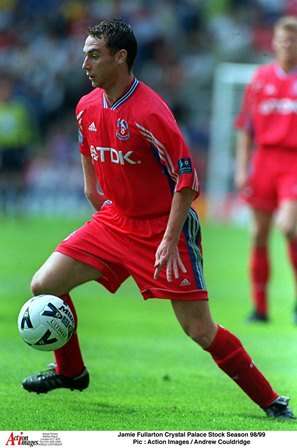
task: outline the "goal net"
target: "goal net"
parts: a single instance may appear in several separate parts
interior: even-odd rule
[[[211,117],[210,138],[210,143],[208,163],[207,183],[206,188],[208,207],[208,217],[212,219],[221,220],[231,220],[239,222],[246,221],[248,214],[247,208],[241,202],[234,190],[233,178],[234,168],[235,138],[234,119],[239,110],[244,88],[250,80],[257,65],[253,64],[223,63],[217,67],[214,79]]]

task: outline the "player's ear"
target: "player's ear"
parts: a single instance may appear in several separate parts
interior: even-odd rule
[[[116,55],[116,59],[118,64],[123,64],[127,62],[127,51],[126,49],[122,49],[118,51]]]

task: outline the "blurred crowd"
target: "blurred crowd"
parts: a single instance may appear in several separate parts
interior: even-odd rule
[[[76,138],[77,133],[74,117],[74,107],[80,96],[90,90],[90,84],[81,70],[82,56],[82,46],[88,27],[103,18],[124,17],[133,27],[139,43],[139,53],[135,68],[135,74],[159,92],[171,106],[193,152],[203,187],[205,183],[209,134],[212,82],[216,65],[221,62],[261,62],[271,55],[270,41],[274,22],[282,15],[297,14],[297,0],[25,0],[0,0],[0,208],[7,209],[17,203],[25,188],[30,198],[27,202],[32,206],[34,196],[41,207],[46,193],[63,191],[68,198],[81,195],[81,177]]]

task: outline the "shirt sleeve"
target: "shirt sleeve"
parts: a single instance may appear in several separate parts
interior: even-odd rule
[[[76,116],[78,128],[78,134],[79,148],[81,153],[86,156],[90,156],[90,150],[88,145],[87,140],[84,134],[83,124],[84,114],[84,109],[80,106],[79,102],[76,108]]]
[[[161,103],[160,107],[158,107],[158,112],[152,112],[147,119],[147,123],[143,125],[137,125],[144,138],[149,141],[157,152],[161,163],[166,169],[168,173],[175,185],[174,191],[177,192],[185,188],[189,188],[196,192],[196,198],[199,194],[199,185],[197,173],[188,147],[172,113],[165,103]]]
[[[263,81],[263,74],[265,71],[265,66],[260,66],[255,72],[249,84],[245,88],[241,104],[240,110],[237,116],[236,116],[234,124],[237,129],[245,130],[247,132],[253,137],[254,133],[254,119],[255,109],[257,106],[257,102],[258,94],[262,87]]]

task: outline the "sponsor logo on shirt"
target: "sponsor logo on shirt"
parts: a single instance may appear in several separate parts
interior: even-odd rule
[[[129,130],[127,121],[123,119],[119,118],[117,121],[116,125],[117,127],[116,136],[119,140],[123,141],[127,141],[130,137],[130,132]]]
[[[192,173],[192,166],[191,159],[189,158],[181,158],[183,159],[179,159],[178,162],[179,173],[180,175],[188,173]]]
[[[297,113],[297,101],[289,98],[285,98],[283,99],[271,99],[265,100],[259,104],[259,112],[264,115],[267,115],[273,113],[278,113],[284,115],[286,115],[292,113]]]
[[[113,148],[105,147],[98,147],[90,146],[91,157],[95,161],[104,163],[105,162],[110,162],[116,164],[124,165],[128,163],[132,165],[141,164],[141,160],[133,160],[134,151],[130,150],[131,151],[124,152],[121,150],[117,150]]]

